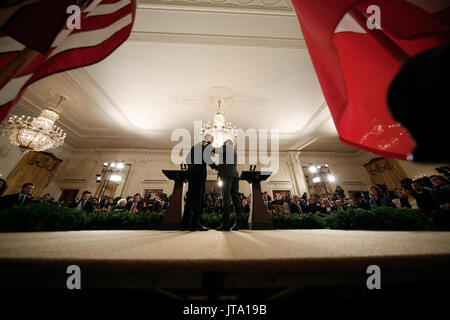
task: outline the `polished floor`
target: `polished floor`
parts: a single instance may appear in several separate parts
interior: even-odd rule
[[[0,233],[0,266],[42,265],[48,268],[76,264],[85,265],[94,270],[121,272],[178,272],[305,272],[310,271],[357,270],[374,263],[387,268],[427,268],[448,266],[450,258],[450,232],[400,232],[325,230],[266,230],[256,231],[244,230],[237,232],[219,232],[212,230],[205,232],[171,231],[80,231],[60,232]]]

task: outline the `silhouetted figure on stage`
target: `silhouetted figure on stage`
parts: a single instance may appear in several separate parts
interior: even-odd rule
[[[222,187],[223,203],[222,225],[215,230],[222,231],[239,230],[239,224],[242,220],[241,209],[241,203],[239,193],[239,174],[237,168],[237,156],[234,150],[233,142],[230,140],[226,140],[222,148],[215,149],[215,153],[220,155],[220,160],[218,170],[218,174],[223,183]],[[236,220],[233,226],[230,221],[230,215],[232,210],[230,201],[232,200],[236,215]]]
[[[217,169],[217,165],[211,160],[211,154],[214,149],[211,143],[215,140],[211,134],[205,134],[202,142],[195,145],[192,148],[186,159],[186,162],[188,166],[188,183],[189,183],[184,211],[180,227],[181,230],[202,231],[206,231],[209,229],[201,225],[200,220],[205,192],[207,173],[207,165],[214,169]]]

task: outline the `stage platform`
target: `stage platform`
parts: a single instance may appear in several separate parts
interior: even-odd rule
[[[450,267],[450,232],[401,232],[322,230],[277,230],[226,232],[209,231],[205,232],[171,231],[80,231],[60,232],[0,233],[0,287],[64,287],[67,279],[66,268],[70,265],[77,265],[81,268],[83,285],[89,288],[200,288],[208,286],[207,281],[219,282],[221,288],[282,286],[293,287],[350,283],[363,283],[368,276],[366,270],[369,265],[379,265],[383,274],[383,281],[448,280]]]

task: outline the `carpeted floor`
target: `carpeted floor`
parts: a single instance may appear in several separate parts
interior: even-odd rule
[[[205,272],[277,272],[360,269],[371,264],[377,264],[386,268],[402,268],[441,267],[450,266],[450,232],[392,232],[370,231],[316,230],[282,230],[223,232],[212,231],[204,232],[160,231],[80,231],[60,232],[0,233],[0,266],[39,265],[49,267],[58,267],[70,264],[82,264],[101,271],[152,272],[170,271]]]

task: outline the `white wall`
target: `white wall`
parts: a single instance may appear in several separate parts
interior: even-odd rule
[[[51,182],[42,193],[50,192],[57,200],[63,189],[79,189],[80,194],[85,190],[89,190],[94,193],[97,187],[95,175],[100,173],[104,162],[122,161],[132,165],[123,191],[123,196],[132,195],[138,192],[142,194],[145,189],[161,189],[168,194],[172,194],[173,182],[166,178],[160,170],[165,169],[178,169],[179,167],[171,163],[170,150],[118,149],[71,149],[67,147],[61,147],[52,152],[59,158],[63,160]],[[290,151],[279,153],[279,171],[261,184],[263,190],[272,194],[272,190],[290,190],[292,194],[301,194],[307,190],[304,174],[301,168],[311,165],[319,165],[328,164],[331,173],[337,177],[337,181],[332,185],[333,191],[337,184],[341,185],[346,192],[353,190],[368,190],[371,184],[370,179],[363,165],[376,156],[362,151],[354,153],[311,152]],[[22,155],[5,137],[0,137],[0,174],[6,177],[20,160]],[[400,161],[400,164],[410,178],[420,174],[436,174],[434,168],[439,165],[423,165]],[[240,192],[250,194],[250,185],[244,181],[240,181]],[[217,171],[208,169],[208,180],[217,181]],[[239,171],[248,170],[250,164],[238,165]]]

